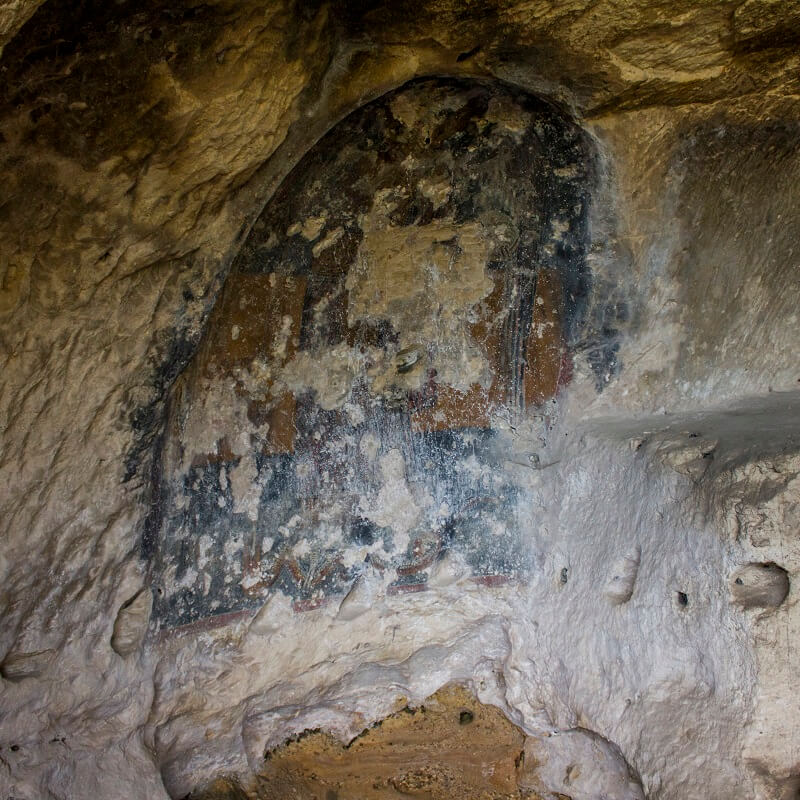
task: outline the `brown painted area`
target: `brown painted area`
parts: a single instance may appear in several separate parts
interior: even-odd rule
[[[251,610],[239,610],[210,616],[189,624],[160,631],[155,640],[160,643],[172,641],[177,637],[190,636],[235,625],[255,615]]]
[[[210,335],[202,351],[202,372],[209,378],[231,377],[235,391],[248,398],[248,417],[256,426],[269,425],[265,448],[268,454],[292,452],[294,447],[295,397],[289,392],[274,393],[270,376],[293,357],[297,349],[306,289],[306,279],[300,276],[289,276],[276,273],[260,274],[233,273],[230,277],[223,299],[215,310],[209,326]],[[243,385],[236,372],[248,369],[258,359],[270,364],[270,372],[264,376],[262,385]]]
[[[501,327],[496,320],[503,315],[504,284],[502,280],[496,280],[492,291],[476,309],[478,318],[470,327],[470,334],[477,345],[486,353],[492,376],[491,386],[487,389],[474,383],[466,393],[445,385],[435,385],[433,403],[415,412],[412,416],[413,429],[419,431],[432,431],[473,427],[478,428],[490,428],[490,411],[497,408],[505,401],[506,371],[503,366],[502,356]]]
[[[435,388],[435,401],[432,405],[414,412],[411,417],[412,430],[417,431],[433,431],[469,427],[490,428],[489,413],[489,399],[485,390],[478,384],[474,384],[467,393],[447,386],[439,386]]]
[[[466,393],[447,386],[433,386],[431,393],[433,399],[412,413],[412,428],[417,431],[432,431],[469,427],[490,428],[490,414],[492,410],[509,403],[513,393],[514,376],[508,366],[508,357],[503,339],[503,319],[508,313],[508,289],[504,278],[496,278],[494,289],[481,305],[479,320],[471,326],[472,338],[485,350],[492,373],[492,382],[488,391],[476,383]],[[544,269],[538,275],[531,327],[525,347],[525,362],[522,370],[525,408],[540,406],[555,396],[560,385],[564,348],[562,332],[561,287],[557,272]]]
[[[326,733],[312,732],[270,753],[259,776],[247,790],[226,781],[219,781],[204,794],[190,795],[195,800],[218,800],[236,798],[256,800],[393,800],[400,797],[427,800],[537,800],[539,796],[518,786],[517,775],[522,763],[524,736],[497,708],[481,704],[462,687],[448,687],[439,691],[418,708],[401,710],[363,733],[348,745],[342,744]]]
[[[490,587],[502,586],[510,583],[510,578],[505,575],[482,575],[480,576],[474,576],[470,579],[474,584]]]
[[[526,407],[538,406],[555,396],[558,388],[564,350],[561,317],[561,288],[558,276],[553,270],[542,270],[538,276],[531,331],[527,342],[524,381],[525,401]]]
[[[503,321],[507,312],[506,283],[502,275],[494,278],[495,287],[484,303],[484,308],[480,320],[472,327],[472,335],[478,342],[482,342],[486,350],[493,376],[489,392],[489,403],[492,408],[499,408],[506,403],[509,391],[510,376],[506,367],[503,343]]]
[[[288,392],[282,394],[273,403],[266,403],[261,406],[251,403],[251,409],[255,407],[255,412],[251,411],[247,414],[252,421],[258,424],[268,423],[269,427],[269,434],[263,451],[269,455],[294,451],[295,417],[295,411],[296,405],[294,395]]]
[[[296,278],[270,274],[249,274],[235,273],[230,276],[221,302],[217,307],[209,324],[209,339],[203,353],[206,372],[210,374],[231,372],[233,368],[247,366],[256,358],[266,356],[271,350],[280,327],[283,314],[291,312],[292,301],[296,298],[299,283]]]
[[[191,462],[193,467],[200,467],[209,464],[227,464],[234,460],[235,456],[233,452],[229,441],[227,437],[223,437],[217,440],[216,452],[208,453],[195,453],[192,458]]]

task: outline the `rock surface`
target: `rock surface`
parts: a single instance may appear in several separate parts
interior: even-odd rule
[[[426,797],[436,800],[457,797],[479,796],[513,800],[522,797],[536,800],[535,796],[519,787],[518,780],[524,736],[498,709],[480,704],[465,691],[449,687],[439,691],[419,706],[398,711],[345,745],[324,733],[310,732],[271,752],[252,784],[246,787],[249,795],[267,800],[293,797],[379,798]],[[212,787],[208,793],[199,796],[211,800],[216,794]]]
[[[342,741],[450,683],[464,683],[529,736],[583,729],[607,742],[640,779],[646,797],[676,800],[787,797],[800,785],[794,651],[800,620],[794,588],[800,561],[797,317],[800,189],[800,56],[796,2],[588,2],[394,3],[82,3],[30,1],[0,5],[0,368],[0,519],[4,520],[0,550],[0,794],[17,798],[179,798],[224,774],[245,782],[262,768],[264,754],[306,729],[321,728]],[[122,606],[153,586],[142,548],[152,544],[166,404],[195,353],[237,255],[264,208],[302,157],[350,111],[427,75],[504,82],[557,106],[589,139],[597,160],[586,259],[600,303],[590,325],[613,332],[614,369],[595,379],[609,352],[578,348],[547,449],[525,425],[512,424],[498,473],[520,493],[518,531],[532,565],[524,578],[503,586],[444,579],[423,593],[378,593],[350,619],[337,618],[338,603],[299,612],[282,595],[244,616],[138,643],[141,619],[116,622]],[[353,293],[359,313],[369,314],[369,298]]]

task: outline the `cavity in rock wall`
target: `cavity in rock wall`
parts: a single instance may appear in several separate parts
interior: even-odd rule
[[[586,262],[589,203],[595,171],[587,137],[554,108],[504,85],[427,79],[408,85],[349,115],[305,156],[258,219],[232,270],[199,351],[174,391],[156,492],[159,515],[144,556],[151,559],[155,623],[167,628],[259,606],[277,590],[293,598],[296,610],[310,609],[347,592],[358,578],[381,577],[391,592],[416,592],[457,572],[487,585],[518,579],[529,566],[518,523],[519,492],[502,468],[514,427],[524,422],[544,447],[558,416],[560,394],[571,380],[571,357],[576,348],[590,348],[599,390],[614,370],[616,330],[587,323],[592,281]]]

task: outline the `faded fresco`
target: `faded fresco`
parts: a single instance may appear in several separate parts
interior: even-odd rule
[[[530,564],[518,521],[519,492],[504,470],[509,432],[520,419],[535,419],[545,439],[558,413],[558,397],[571,380],[571,354],[581,341],[592,283],[585,260],[593,159],[584,135],[550,106],[497,84],[426,80],[413,83],[361,109],[342,121],[303,158],[257,220],[231,271],[199,351],[174,390],[155,491],[154,514],[144,547],[151,566],[156,624],[164,629],[260,605],[277,590],[290,596],[299,612],[344,594],[367,566],[388,577],[390,592],[424,591],[431,569],[449,553],[456,554],[475,581],[491,584],[522,578]]]

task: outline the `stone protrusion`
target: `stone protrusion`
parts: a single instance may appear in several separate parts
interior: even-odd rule
[[[613,605],[620,605],[629,601],[633,593],[640,565],[641,551],[638,545],[634,550],[617,560],[614,564],[604,590],[604,594]]]
[[[125,657],[136,651],[140,646],[144,638],[149,623],[152,606],[152,596],[150,590],[142,589],[121,607],[116,618],[111,639],[111,646],[118,655]]]
[[[285,617],[291,613],[291,602],[283,593],[273,593],[257,612],[251,622],[247,632],[261,636],[272,634],[279,630]]]
[[[521,788],[531,790],[547,800],[566,797],[576,800],[645,800],[641,783],[619,750],[617,746],[595,733],[581,728],[539,737],[528,737],[524,747],[524,756],[520,761],[518,782]]]
[[[427,582],[428,585],[435,588],[443,588],[456,583],[465,577],[469,574],[469,568],[462,556],[452,550],[448,550],[431,568]]]
[[[55,656],[55,650],[48,649],[43,651],[25,652],[18,652],[7,655],[0,666],[0,674],[6,681],[17,682],[29,678],[35,678],[41,676],[49,667]]]
[[[782,604],[788,594],[790,587],[789,577],[785,569],[773,563],[752,563],[743,566],[736,570],[731,577],[730,588],[732,597],[735,603],[745,609],[759,608],[764,609],[776,608]]]
[[[699,436],[690,432],[677,435],[663,435],[657,449],[665,465],[677,472],[688,477],[694,481],[699,481],[705,474],[714,457],[718,444],[716,440]]]
[[[351,621],[369,611],[374,605],[381,585],[380,576],[370,568],[367,572],[362,573],[355,581],[339,607],[337,618],[344,621]]]

